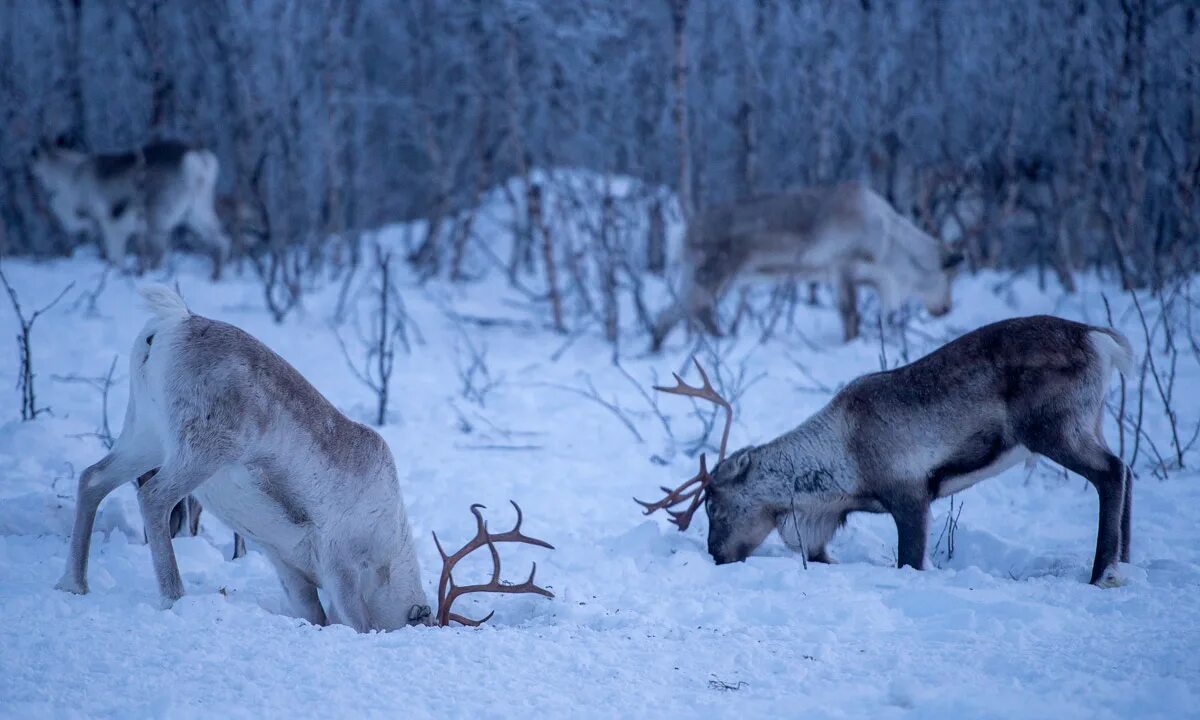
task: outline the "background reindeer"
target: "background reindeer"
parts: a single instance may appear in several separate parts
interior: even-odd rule
[[[35,149],[32,159],[33,174],[50,196],[50,207],[59,222],[68,233],[98,231],[107,260],[121,268],[130,241],[140,238],[139,270],[158,266],[167,251],[171,232],[179,228],[188,228],[213,255],[213,279],[219,278],[222,264],[229,254],[230,242],[223,231],[214,206],[214,194],[220,166],[213,152],[175,142],[157,142],[128,153],[90,155],[58,145],[44,144]]]
[[[141,478],[138,496],[161,596],[168,606],[184,593],[171,543],[169,520],[173,508],[191,493],[222,521],[257,544],[272,561],[295,613],[314,624],[339,623],[364,631],[432,622],[392,455],[378,433],[345,417],[284,360],[240,329],[190,313],[178,295],[161,285],[142,290],[154,316],[135,339],[131,360],[132,388],[123,431],[110,453],[80,476],[76,514],[67,568],[57,587],[76,593],[87,593],[87,566],[94,516],[103,497],[132,477]],[[489,534],[477,505],[471,508],[478,524],[476,537],[455,554],[446,555],[439,587],[438,622],[483,623],[450,612],[454,599],[470,592],[527,592],[553,597],[534,583],[534,573],[521,585],[502,585],[496,542],[513,542],[552,547],[520,532],[521,514],[516,504],[517,524],[509,533]],[[481,585],[455,586],[450,575],[454,565],[474,549],[487,545],[494,561],[491,581]],[[328,592],[328,607],[321,606],[318,587]]]
[[[1125,465],[1108,448],[1101,431],[1105,391],[1114,367],[1125,375],[1133,363],[1129,342],[1117,332],[1044,315],[997,322],[969,333],[910,365],[861,377],[842,389],[829,404],[796,429],[764,445],[745,447],[724,459],[725,437],[721,446],[721,460],[709,475],[702,456],[700,473],[656,503],[642,503],[648,513],[689,500],[686,510],[671,515],[682,531],[704,498],[709,521],[708,549],[717,564],[742,561],[776,528],[785,543],[811,560],[827,562],[826,544],[852,511],[890,512],[898,529],[898,565],[923,569],[931,501],[963,490],[1038,453],[1085,477],[1099,492],[1099,525],[1091,583],[1102,585],[1118,584],[1117,561],[1128,561],[1131,536],[1132,483]],[[723,402],[701,371],[705,387],[696,389],[681,382],[669,391]]]
[[[694,318],[712,335],[722,334],[715,313],[720,296],[739,273],[748,272],[832,281],[846,341],[856,338],[859,324],[856,293],[858,285],[869,285],[878,292],[883,312],[895,311],[907,298],[916,297],[936,317],[950,311],[953,272],[963,259],[962,253],[944,250],[939,242],[895,211],[886,200],[868,188],[854,183],[827,187],[814,187],[717,206],[699,215],[689,225],[684,239],[683,280],[678,300],[659,315],[652,330],[652,349],[657,351],[671,330],[681,321]]]

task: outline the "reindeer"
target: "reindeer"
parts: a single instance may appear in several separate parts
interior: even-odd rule
[[[1101,428],[1105,395],[1113,368],[1126,375],[1133,361],[1129,342],[1116,331],[1047,316],[1003,320],[977,329],[907,366],[859,377],[836,394],[828,404],[800,426],[764,445],[747,447],[724,457],[732,411],[700,371],[704,387],[691,387],[678,378],[676,387],[656,389],[707,399],[727,407],[727,421],[718,462],[710,475],[702,455],[699,474],[655,503],[642,503],[647,514],[688,501],[686,509],[672,512],[672,521],[684,531],[702,501],[709,520],[708,549],[716,564],[744,561],[774,528],[789,547],[813,561],[830,562],[825,546],[851,512],[891,513],[898,529],[898,565],[923,569],[931,501],[960,491],[1039,454],[1086,478],[1099,493],[1099,526],[1090,582],[1103,586],[1118,585],[1117,562],[1130,560],[1132,481],[1125,465],[1107,447]]]
[[[847,343],[858,334],[857,286],[864,284],[876,288],[884,312],[894,312],[908,297],[918,297],[933,316],[941,316],[951,309],[951,286],[955,268],[964,260],[961,252],[944,250],[941,244],[894,210],[883,197],[862,185],[846,184],[829,187],[814,187],[717,206],[692,219],[684,238],[683,280],[679,298],[658,317],[652,330],[652,351],[657,352],[670,331],[681,321],[695,318],[714,337],[722,334],[715,315],[716,302],[739,272],[831,281],[836,291],[837,305]]]
[[[107,261],[122,267],[128,243],[135,237],[143,239],[145,247],[139,259],[139,269],[157,266],[165,255],[172,230],[186,227],[213,253],[213,279],[219,278],[222,265],[231,247],[214,209],[214,194],[220,163],[211,151],[174,142],[157,142],[128,153],[90,155],[58,145],[42,144],[32,154],[32,173],[49,194],[51,211],[68,233],[99,231]]]
[[[192,493],[218,518],[262,549],[274,566],[294,613],[314,624],[342,623],[362,632],[433,623],[392,455],[378,433],[345,417],[285,361],[247,333],[231,325],[192,314],[176,293],[158,284],[141,289],[153,316],[134,341],[130,362],[131,391],[124,427],[110,453],[81,474],[69,558],[59,589],[81,594],[87,593],[87,564],[95,513],[104,496],[131,478],[143,478],[138,497],[162,602],[169,607],[184,591],[171,545],[169,517],[173,507]],[[550,548],[549,544],[521,533],[521,511],[516,503],[517,525],[507,533],[489,534],[477,504],[470,508],[477,521],[477,535],[460,551],[447,555],[434,535],[443,562],[436,623],[481,624],[450,611],[455,598],[474,592],[553,594],[533,582],[536,565],[524,584],[501,584],[498,542],[515,542]],[[454,565],[474,549],[487,546],[494,562],[490,582],[456,587],[451,574]],[[326,590],[327,606],[320,604],[318,588]]]

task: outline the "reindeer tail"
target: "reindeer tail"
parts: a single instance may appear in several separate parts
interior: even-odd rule
[[[1089,338],[1097,354],[1108,362],[1110,367],[1114,367],[1123,375],[1127,376],[1132,368],[1134,360],[1132,346],[1124,335],[1115,330],[1107,328],[1094,328],[1089,334]]]
[[[141,287],[139,291],[147,307],[160,322],[176,322],[187,318],[191,313],[181,297],[175,291],[163,284],[151,284]]]

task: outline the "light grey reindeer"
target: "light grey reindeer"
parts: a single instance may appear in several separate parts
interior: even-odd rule
[[[1105,395],[1114,368],[1127,374],[1133,360],[1129,342],[1116,331],[1047,316],[1009,319],[982,327],[901,368],[859,377],[836,394],[828,404],[800,426],[764,445],[745,447],[724,458],[731,411],[703,375],[703,389],[684,384],[658,389],[707,399],[722,405],[728,412],[720,459],[710,475],[702,455],[700,473],[656,503],[642,503],[648,513],[690,500],[684,511],[669,511],[680,529],[686,529],[695,510],[704,501],[709,522],[708,549],[716,564],[743,561],[776,529],[786,544],[812,561],[829,562],[826,545],[851,512],[891,513],[898,530],[898,565],[923,569],[931,501],[969,487],[1037,454],[1085,477],[1099,493],[1099,523],[1091,583],[1104,586],[1118,584],[1117,562],[1130,559],[1132,481],[1122,461],[1109,450],[1101,431]]]
[[[678,299],[659,315],[652,330],[652,351],[658,351],[670,331],[683,320],[696,319],[712,336],[722,334],[714,310],[721,295],[740,273],[753,273],[832,282],[846,342],[857,336],[859,323],[856,290],[860,284],[876,288],[884,312],[893,312],[910,297],[918,298],[935,317],[950,311],[953,273],[964,258],[961,253],[944,249],[940,242],[897,213],[885,199],[865,186],[851,183],[833,186],[811,187],[739,201],[711,208],[690,221],[684,238],[682,282]]]
[[[185,593],[171,544],[169,517],[173,507],[193,493],[211,513],[262,549],[273,564],[295,614],[315,624],[339,623],[364,631],[434,623],[421,582],[420,569],[392,455],[378,433],[345,417],[284,360],[239,328],[191,313],[176,292],[157,284],[141,290],[153,315],[134,342],[130,363],[131,392],[122,433],[108,455],[82,473],[67,568],[57,587],[84,595],[90,543],[97,507],[107,494],[132,478],[142,478],[138,498],[161,597],[167,607]],[[522,534],[520,508],[515,529],[498,535],[488,532],[476,505],[471,507],[477,521],[477,536],[460,551],[443,557],[437,623],[480,623],[449,612],[455,598],[471,592],[527,592],[553,597],[530,578],[518,586],[501,584],[497,541],[552,546]],[[470,551],[487,545],[494,561],[491,583],[457,587],[449,572]],[[320,603],[318,588],[326,590],[328,610]]]
[[[118,154],[89,154],[45,143],[35,149],[32,159],[32,173],[50,196],[50,208],[68,233],[99,232],[108,261],[121,268],[131,239],[141,238],[145,246],[139,258],[139,269],[157,266],[165,255],[171,232],[178,228],[189,228],[213,256],[213,278],[218,278],[231,245],[215,212],[214,195],[220,164],[212,151],[169,141],[152,143],[135,151]]]

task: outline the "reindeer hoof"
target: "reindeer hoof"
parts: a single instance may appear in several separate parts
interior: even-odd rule
[[[1110,566],[1103,572],[1099,578],[1095,580],[1092,584],[1100,588],[1108,589],[1113,588],[1120,587],[1126,584],[1126,580],[1119,572],[1115,566]]]
[[[55,586],[57,590],[68,592],[79,595],[86,595],[89,591],[86,581],[77,581],[70,576],[64,575]]]

